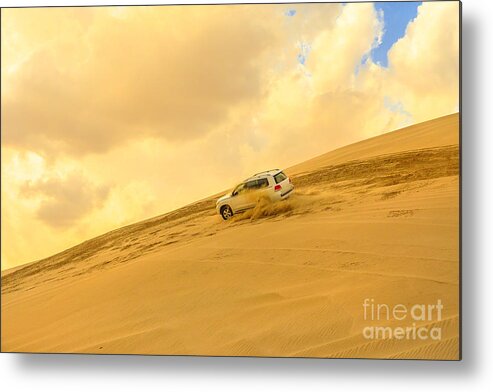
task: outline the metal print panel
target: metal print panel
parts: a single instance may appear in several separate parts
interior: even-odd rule
[[[460,2],[453,1],[431,2],[320,3],[32,8],[4,8],[1,12],[1,182],[2,267],[1,284],[1,351],[8,352],[344,358],[460,360]]]

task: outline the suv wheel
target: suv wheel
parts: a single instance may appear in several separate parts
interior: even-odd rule
[[[226,205],[222,207],[220,211],[223,219],[226,220],[230,219],[233,215],[233,213],[229,205]]]

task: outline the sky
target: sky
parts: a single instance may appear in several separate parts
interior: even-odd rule
[[[459,110],[458,2],[428,2],[383,5],[368,3],[295,4],[162,7],[35,8],[2,10],[1,123],[2,270],[49,256],[109,230],[158,215],[229,188],[251,174],[272,167],[288,167],[341,146]]]
[[[388,59],[387,54],[390,49],[400,38],[404,37],[406,30],[408,24],[416,18],[418,8],[423,2],[379,2],[375,4],[375,10],[383,15],[384,29],[381,43],[371,51],[371,55],[372,61],[385,67],[388,67]]]

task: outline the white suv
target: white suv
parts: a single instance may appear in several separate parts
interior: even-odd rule
[[[259,201],[266,200],[272,202],[282,200],[287,198],[293,190],[294,186],[288,176],[282,171],[278,169],[274,169],[258,173],[244,181],[235,187],[232,192],[225,195],[218,199],[216,203],[216,209],[225,221],[230,218],[235,214],[255,207]]]

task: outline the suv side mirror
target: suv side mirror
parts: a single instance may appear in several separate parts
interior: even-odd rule
[[[236,196],[238,194],[237,191],[233,191],[232,194],[232,196]]]

